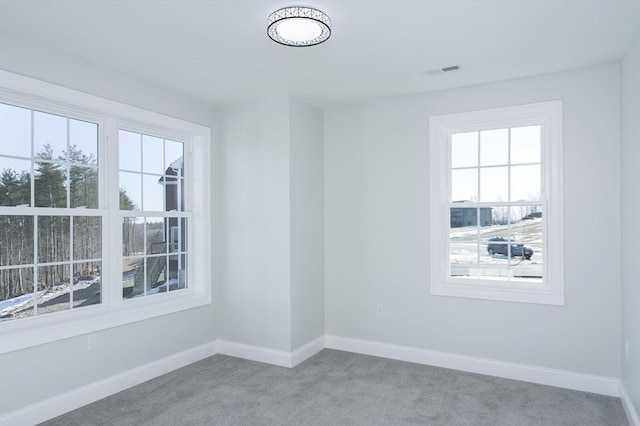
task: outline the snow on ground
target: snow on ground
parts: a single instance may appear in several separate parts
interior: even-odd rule
[[[132,296],[134,298],[156,294],[167,291],[167,285],[170,291],[180,288],[178,286],[179,283],[177,279],[170,279],[169,281],[151,289],[147,290],[146,294],[141,292]]]
[[[461,241],[469,241],[474,240],[479,237],[481,241],[487,239],[498,236],[503,237],[507,237],[509,233],[517,240],[524,243],[542,243],[542,218],[537,218],[532,220],[523,220],[509,225],[497,225],[480,227],[472,226],[468,227],[452,228],[450,231],[450,237],[452,242]]]
[[[0,301],[0,318],[4,317],[12,313],[33,304],[40,304],[66,294],[70,293],[71,287],[75,293],[75,291],[81,290],[89,287],[97,281],[99,277],[94,280],[86,280],[80,281],[72,286],[66,285],[61,285],[55,286],[48,290],[44,290],[19,296],[11,299]]]
[[[477,264],[484,265],[532,265],[539,264],[542,259],[542,218],[537,218],[532,220],[523,220],[509,225],[497,225],[481,227],[472,226],[468,227],[452,228],[450,232],[450,264],[473,265]],[[487,253],[487,245],[489,238],[500,237],[506,238],[510,235],[518,243],[522,243],[534,250],[534,255],[530,261],[524,260],[517,257],[510,259],[506,256],[498,254],[491,255]]]
[[[478,262],[477,251],[474,251],[461,248],[450,248],[450,262],[460,264],[475,264]],[[492,255],[480,253],[480,263],[483,264],[505,265],[508,260],[507,256],[496,254]]]
[[[10,299],[0,301],[0,317],[11,312],[20,308],[27,304],[35,298],[43,295],[47,291],[41,291],[37,293],[31,293],[23,295]]]

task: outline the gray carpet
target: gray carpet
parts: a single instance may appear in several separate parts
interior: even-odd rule
[[[628,425],[620,400],[616,398],[409,363],[326,349],[293,369],[283,368],[221,355],[216,355],[91,404],[44,423],[48,425],[327,425],[470,425],[513,426],[544,425],[609,426]]]

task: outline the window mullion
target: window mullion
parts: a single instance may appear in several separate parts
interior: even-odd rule
[[[477,132],[477,187],[476,191],[477,197],[476,203],[480,201],[481,175],[480,171],[481,161],[481,136],[480,132]],[[477,249],[476,264],[477,269],[476,278],[480,279],[480,246],[479,241],[480,237],[479,216],[476,216],[476,245]]]
[[[38,217],[34,215],[33,242],[33,262],[34,260],[33,274],[34,280],[33,287],[34,297],[38,291],[38,284],[39,280],[38,273],[39,272],[38,263]],[[36,316],[37,314],[37,303],[34,303],[33,310],[33,315]]]
[[[30,140],[31,146],[30,179],[30,205],[33,209],[35,206],[35,167],[34,163],[35,151],[35,146],[34,133],[35,135],[34,126],[34,112],[32,109],[30,112]]]
[[[104,303],[108,306],[115,306],[122,303],[122,248],[121,215],[115,214],[119,209],[120,205],[119,194],[118,149],[117,125],[115,121],[110,119],[105,122],[105,129],[102,136],[104,141],[103,156],[105,160],[104,173],[105,200],[108,214],[104,218],[105,227],[103,231],[103,261],[104,269],[108,271],[102,285],[105,296]]]
[[[512,190],[511,179],[511,165],[512,161],[511,144],[511,126],[507,130],[507,157],[508,161],[507,172],[507,199],[510,206],[512,201],[511,194]],[[512,247],[511,242],[512,238],[511,231],[511,224],[512,220],[511,213],[513,208],[509,207],[508,216],[507,243],[507,256],[509,260],[507,263],[507,280],[510,284],[512,281],[512,266],[511,258],[512,260],[511,251]]]

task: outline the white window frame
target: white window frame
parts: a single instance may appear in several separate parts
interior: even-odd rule
[[[0,102],[75,118],[84,118],[99,124],[100,137],[106,142],[99,144],[99,161],[100,209],[90,211],[102,217],[103,235],[109,235],[110,239],[103,239],[102,262],[102,303],[77,309],[0,322],[0,354],[89,333],[211,304],[211,175],[210,171],[211,133],[210,128],[30,78],[0,70]],[[135,130],[185,142],[185,164],[190,164],[185,177],[190,183],[185,190],[190,219],[187,238],[189,246],[188,288],[150,296],[124,300],[122,296],[122,265],[118,256],[112,253],[122,253],[121,220],[123,215],[131,212],[119,211],[118,180],[112,176],[118,176],[118,129]],[[35,209],[20,207],[0,207],[2,214],[33,215]],[[76,215],[73,208],[64,210]],[[84,209],[80,208],[77,213],[82,216]],[[134,212],[143,216],[145,212]],[[112,177],[107,177],[107,169]]]
[[[556,305],[564,305],[563,215],[562,126],[562,100],[553,101],[459,113],[431,116],[429,133],[430,197],[430,286],[432,295]],[[451,134],[458,133],[530,125],[541,125],[541,155],[543,195],[543,279],[538,283],[522,283],[514,284],[499,280],[451,277],[449,272],[450,198],[451,173],[450,146]]]

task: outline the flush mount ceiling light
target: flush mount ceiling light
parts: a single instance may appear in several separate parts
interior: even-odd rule
[[[270,38],[276,42],[284,45],[298,47],[305,47],[319,44],[327,40],[331,34],[331,20],[326,14],[319,10],[306,7],[286,7],[273,12],[268,18],[268,27],[267,32]]]

